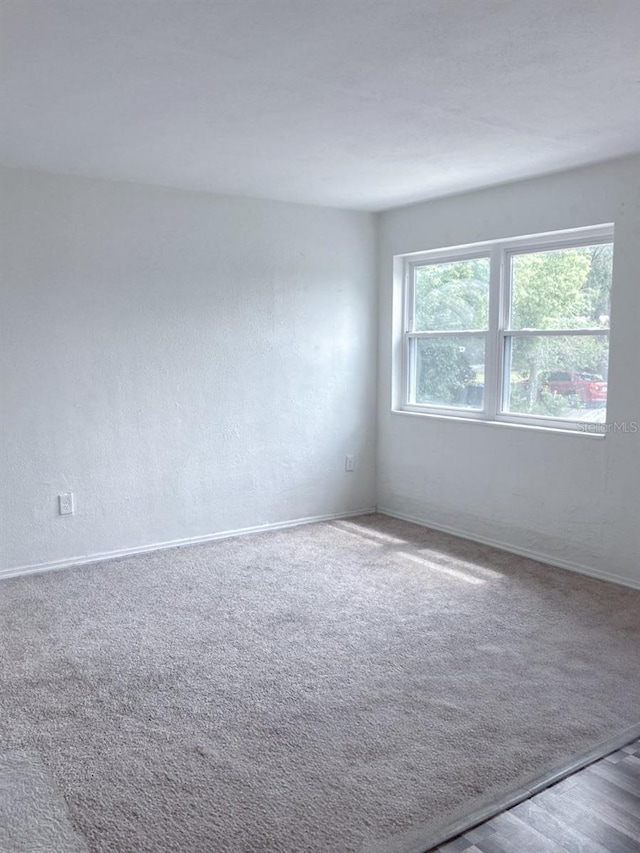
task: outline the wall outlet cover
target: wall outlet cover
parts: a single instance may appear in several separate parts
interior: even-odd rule
[[[58,495],[59,511],[59,515],[66,515],[74,513],[74,497],[73,493],[66,493]]]

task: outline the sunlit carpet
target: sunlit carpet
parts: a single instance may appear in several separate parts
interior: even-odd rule
[[[70,823],[92,853],[255,853],[411,853],[453,814],[506,791],[640,720],[640,594],[378,515],[372,515],[154,553],[0,582],[1,750],[37,757],[64,799]]]

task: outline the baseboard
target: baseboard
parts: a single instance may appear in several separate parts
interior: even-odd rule
[[[319,515],[231,530],[129,548],[73,557],[66,559],[4,569],[0,569],[0,579],[67,568],[73,566],[84,565],[138,554],[203,543],[256,533],[289,528],[319,522],[359,516],[375,512],[465,539],[485,544],[503,551],[532,559],[552,566],[635,589],[640,589],[640,582],[571,562],[563,561],[529,549],[520,548],[491,538],[468,533],[461,529],[397,511],[383,506],[377,506],[340,513]]]
[[[104,561],[133,555],[210,542],[240,536],[283,529],[320,522],[359,516],[376,512],[375,506],[341,513],[326,514],[283,521],[175,540],[75,557],[67,559],[0,570],[0,579],[50,571]]]
[[[561,560],[551,556],[528,549],[515,546],[487,537],[469,533],[456,527],[441,524],[422,518],[399,512],[379,505],[376,511],[381,514],[409,522],[468,540],[491,546],[497,549],[535,560],[542,563],[605,581],[614,583],[635,589],[640,589],[640,580],[636,581],[611,573],[594,569],[590,567],[568,561]]]

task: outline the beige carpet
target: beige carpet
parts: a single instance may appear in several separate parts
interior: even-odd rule
[[[0,750],[38,757],[66,802],[71,822],[93,853],[348,853],[412,851],[455,811],[505,791],[640,720],[640,594],[380,516],[366,516],[151,554],[0,582]]]
[[[89,853],[85,842],[74,830],[69,820],[66,805],[45,767],[37,755],[10,752],[0,754],[0,852],[5,853]]]

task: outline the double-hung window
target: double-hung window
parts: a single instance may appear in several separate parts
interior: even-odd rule
[[[606,414],[609,345],[609,324],[613,253],[613,226],[598,227],[429,252],[404,257],[403,300],[403,409],[434,414],[572,429],[584,428],[584,424],[605,422]]]

